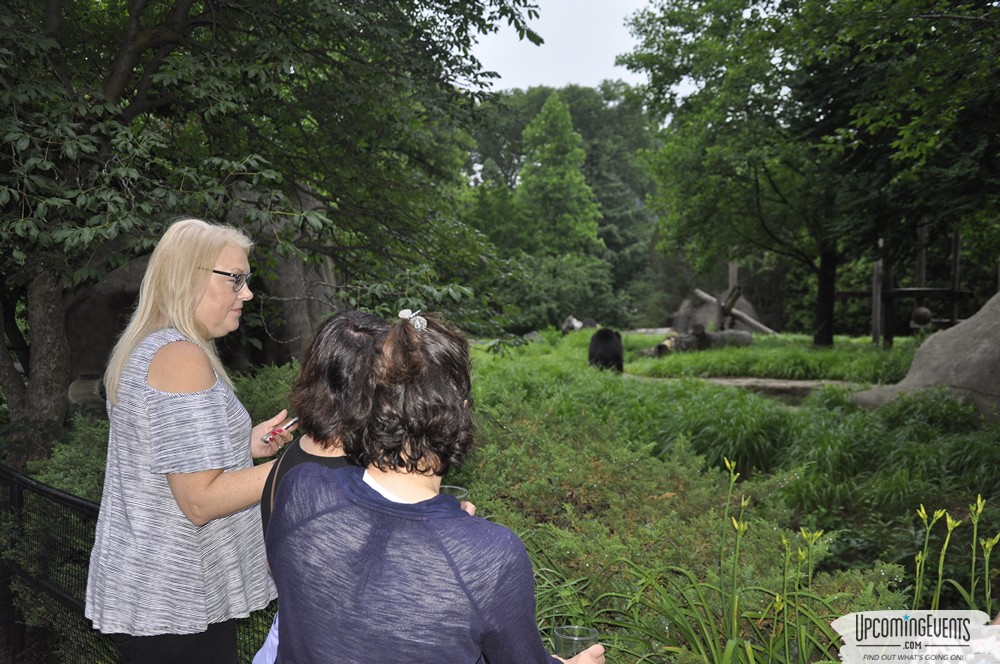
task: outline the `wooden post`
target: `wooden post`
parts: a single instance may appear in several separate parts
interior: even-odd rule
[[[917,232],[918,250],[916,258],[915,287],[922,288],[926,286],[926,253],[927,231],[926,222],[923,222],[918,225]],[[924,299],[918,296],[914,304],[914,308],[924,306]]]
[[[952,249],[951,288],[956,293],[951,302],[951,325],[955,325],[958,321],[959,307],[959,301],[957,294],[960,284],[960,277],[959,273],[960,267],[960,257],[962,241],[959,229],[956,227],[953,234]]]
[[[874,263],[872,281],[871,308],[871,323],[872,341],[873,345],[877,345],[881,342],[882,330],[882,292],[881,288],[882,282],[882,258],[877,258]],[[880,248],[883,242],[880,238],[879,242]]]
[[[893,279],[893,266],[891,258],[883,258],[882,271],[882,277],[880,286],[882,306],[881,309],[882,333],[883,347],[890,348],[893,346],[894,338],[894,329],[893,312],[894,308]]]

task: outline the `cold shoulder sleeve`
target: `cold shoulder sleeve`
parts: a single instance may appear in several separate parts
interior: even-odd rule
[[[148,399],[149,428],[151,440],[151,473],[187,473],[215,469],[226,470],[245,466],[249,450],[250,423],[248,414],[240,405],[237,409],[236,420],[245,420],[244,424],[229,421],[231,392],[224,384],[218,383],[207,391],[184,394],[163,393],[150,389]]]

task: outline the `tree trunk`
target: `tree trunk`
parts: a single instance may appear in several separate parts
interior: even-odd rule
[[[836,286],[836,275],[838,260],[837,252],[830,250],[821,250],[818,274],[818,287],[814,313],[814,329],[813,344],[817,346],[828,347],[833,345]]]
[[[267,361],[276,364],[282,364],[291,360],[300,359],[314,331],[335,310],[335,278],[331,259],[325,258],[315,263],[304,263],[298,260],[279,262],[274,268],[278,278],[267,282],[269,299],[281,302],[283,323],[274,330],[265,320],[266,328],[273,342]]]
[[[56,275],[45,267],[48,261],[57,259],[51,256],[35,257],[37,268],[27,288],[27,309],[28,335],[31,340],[30,364],[24,367],[24,378],[6,364],[0,374],[5,395],[21,394],[24,398],[7,399],[12,425],[8,435],[8,451],[6,463],[22,471],[28,461],[47,457],[55,440],[61,435],[67,411],[67,396],[70,379],[69,373],[70,361],[62,302],[63,292]],[[15,378],[21,385],[12,383]]]

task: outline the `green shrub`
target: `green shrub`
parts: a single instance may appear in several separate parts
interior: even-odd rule
[[[259,367],[253,371],[234,375],[233,380],[236,393],[239,398],[250,414],[254,424],[273,417],[283,409],[287,408],[292,384],[298,371],[298,364],[294,362],[280,366],[270,365]]]
[[[523,256],[512,261],[512,268],[499,288],[505,300],[504,305],[510,316],[509,330],[522,334],[531,331],[560,325],[567,316],[574,315],[581,319],[591,318],[607,325],[617,326],[623,324],[627,317],[622,297],[613,290],[612,266],[603,258],[577,254],[569,254],[558,256]]]
[[[93,502],[100,502],[106,463],[109,426],[106,418],[78,413],[73,416],[67,429],[67,439],[54,446],[49,458],[29,463],[28,472],[38,481]]]
[[[942,433],[962,433],[978,430],[981,423],[972,405],[958,400],[942,386],[924,391],[910,394],[903,393],[879,410],[879,416],[890,429],[899,430],[916,437],[934,437]]]

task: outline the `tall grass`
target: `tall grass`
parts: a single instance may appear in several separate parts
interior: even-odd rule
[[[730,474],[726,507],[721,523],[726,532],[720,540],[718,575],[711,581],[686,567],[668,564],[651,569],[628,560],[617,561],[625,591],[611,591],[597,597],[591,623],[608,631],[619,630],[616,651],[637,656],[636,662],[712,662],[721,664],[763,662],[805,662],[837,659],[840,639],[829,623],[847,611],[845,600],[859,589],[839,577],[840,591],[826,594],[814,588],[815,564],[822,554],[824,533],[801,531],[798,544],[794,549],[788,536],[781,536],[780,574],[763,582],[747,576],[741,562],[741,549],[752,522],[745,517],[749,502],[745,496],[732,503],[738,475],[733,464],[727,462]],[[888,597],[863,596],[861,605],[884,606]],[[739,516],[729,513],[733,507]]]
[[[897,382],[904,377],[916,347],[911,338],[897,339],[892,350],[886,350],[873,345],[868,340],[838,336],[831,348],[814,348],[807,337],[800,335],[755,336],[752,346],[714,349],[708,352],[675,352],[656,358],[643,357],[636,352],[655,346],[661,339],[644,335],[626,335],[625,345],[630,354],[626,371],[631,374],[652,377],[714,376],[719,377],[733,376],[801,380],[834,380],[865,384],[884,384]]]
[[[569,622],[596,625],[605,635],[615,661],[799,661],[836,655],[837,639],[828,622],[852,610],[903,606],[901,567],[875,564],[835,572],[821,571],[836,536],[817,537],[814,531],[799,532],[776,489],[791,478],[768,479],[768,467],[780,472],[784,440],[805,427],[780,403],[689,378],[675,381],[634,380],[586,367],[586,342],[570,337],[548,337],[506,357],[476,354],[476,406],[483,445],[459,479],[490,517],[513,527],[523,536],[536,563],[540,628],[545,633],[557,624]]]
[[[535,565],[539,627],[545,638],[558,623],[590,624],[601,630],[615,664],[678,662],[802,662],[836,658],[837,639],[828,622],[853,611],[913,607],[995,608],[990,557],[999,538],[996,511],[983,508],[1000,492],[998,427],[979,421],[968,407],[940,393],[904,398],[874,412],[852,406],[848,387],[823,387],[794,408],[757,394],[698,380],[703,375],[752,375],[890,383],[902,377],[912,352],[901,342],[890,352],[840,338],[832,351],[813,351],[805,338],[762,339],[752,347],[646,359],[634,354],[656,340],[626,335],[626,376],[587,367],[588,333],[562,335],[548,330],[540,340],[500,354],[474,347],[474,397],[479,443],[476,452],[448,480],[468,487],[481,515],[511,528],[521,536]],[[239,376],[240,393],[257,421],[276,412],[292,368],[267,368],[259,382],[255,376]],[[81,422],[71,450],[39,470],[53,477],[76,477],[53,466],[80,462],[81,450],[102,449],[103,441],[87,443],[105,430]],[[914,505],[940,505],[929,515]],[[969,519],[955,517],[969,502]]]
[[[518,358],[482,358],[477,367],[477,404],[528,401],[533,412],[521,416],[541,450],[543,432],[564,427],[585,429],[613,448],[647,449],[664,463],[693,452],[711,468],[744,473],[738,486],[750,496],[751,518],[740,516],[744,501],[720,503],[713,517],[733,533],[729,541],[712,535],[716,563],[667,553],[657,559],[638,554],[617,559],[618,580],[631,585],[627,592],[606,589],[604,582],[588,586],[600,610],[587,620],[618,630],[619,648],[636,657],[721,661],[798,661],[828,656],[824,619],[843,614],[844,585],[877,569],[887,592],[856,592],[857,604],[867,609],[912,606],[966,608],[965,593],[980,607],[994,604],[987,571],[970,579],[970,566],[988,565],[989,539],[978,543],[957,525],[927,533],[929,563],[922,588],[914,586],[921,531],[912,507],[927,501],[953,506],[969,495],[997,496],[1000,485],[993,473],[998,429],[978,419],[970,407],[941,392],[905,397],[876,411],[864,411],[849,402],[850,387],[829,386],[813,393],[795,408],[757,394],[696,380],[693,375],[739,375],[755,371],[766,376],[894,382],[904,376],[913,350],[899,346],[891,352],[860,342],[838,343],[841,353],[794,347],[795,340],[778,340],[754,362],[747,362],[743,349],[727,349],[656,359],[635,359],[634,354],[649,342],[626,337],[626,377],[611,375],[586,368],[586,333],[534,343]],[[784,535],[780,543],[761,541],[754,525],[762,518]],[[688,364],[671,380],[654,380],[656,363]],[[759,561],[763,548],[785,565],[779,572]],[[979,545],[978,558],[958,554]],[[708,534],[719,530],[698,520]],[[732,488],[719,486],[720,499]],[[879,560],[898,564],[880,569]],[[839,588],[830,593],[830,578]]]

